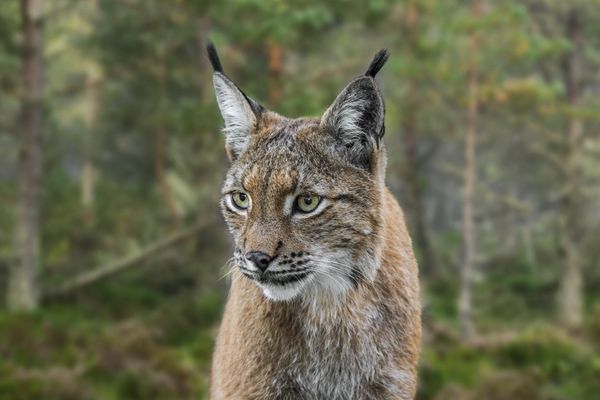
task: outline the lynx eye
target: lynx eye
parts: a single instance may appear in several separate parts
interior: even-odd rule
[[[231,194],[231,198],[234,205],[238,208],[244,210],[248,208],[249,206],[249,197],[246,193],[240,192],[235,192]]]
[[[296,200],[296,205],[298,210],[303,213],[309,213],[315,210],[321,201],[321,197],[317,195],[311,194],[303,194],[298,196]]]

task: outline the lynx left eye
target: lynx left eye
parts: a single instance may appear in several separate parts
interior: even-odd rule
[[[233,201],[233,204],[239,209],[244,210],[248,208],[249,206],[249,197],[246,193],[240,192],[234,192],[236,193],[232,193],[231,197]]]
[[[298,196],[296,200],[296,204],[297,210],[303,213],[309,213],[315,210],[321,201],[321,197],[317,195],[311,194],[303,194]]]

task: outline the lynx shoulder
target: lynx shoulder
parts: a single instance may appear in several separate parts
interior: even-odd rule
[[[226,76],[214,46],[208,45],[208,54],[214,69],[213,80],[218,105],[224,120],[225,148],[231,163],[223,185],[221,207],[235,245],[230,291],[213,358],[211,385],[211,399],[328,399],[411,399],[415,396],[421,337],[420,307],[417,266],[401,209],[385,186],[384,101],[374,77],[387,61],[387,50],[378,52],[364,74],[351,80],[320,118],[287,118],[265,108],[249,97]]]

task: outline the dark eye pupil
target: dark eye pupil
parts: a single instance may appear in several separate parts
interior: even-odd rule
[[[305,196],[304,201],[307,205],[310,205],[311,204],[313,200],[312,196]]]
[[[244,202],[246,199],[246,195],[242,193],[240,193],[239,196],[240,201]]]

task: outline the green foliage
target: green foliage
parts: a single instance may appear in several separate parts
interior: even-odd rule
[[[570,337],[550,326],[537,326],[516,337],[505,341],[500,337],[495,341],[472,346],[455,343],[432,344],[426,348],[423,359],[421,379],[428,384],[421,390],[420,398],[445,398],[442,393],[459,390],[461,399],[480,399],[478,398],[523,400],[530,399],[592,399],[598,393],[600,378],[600,353],[590,352],[588,345],[575,338]]]
[[[422,194],[423,220],[436,260],[436,269],[422,274],[426,332],[419,399],[496,400],[586,400],[598,397],[600,337],[600,223],[597,206],[600,194],[599,155],[600,102],[596,95],[600,57],[600,10],[596,0],[577,0],[585,15],[583,96],[578,106],[567,105],[563,58],[573,49],[562,26],[572,2],[542,0],[534,2],[485,2],[483,17],[474,19],[466,2],[427,0],[328,1],[234,0],[143,0],[83,2],[60,0],[47,3],[45,27],[44,165],[41,218],[42,290],[131,254],[178,229],[217,215],[221,180],[227,164],[204,46],[209,39],[217,43],[226,71],[252,98],[290,117],[321,115],[347,81],[365,69],[369,57],[382,46],[390,48],[392,56],[378,78],[386,101],[386,143],[389,159],[387,180],[412,222],[416,210],[408,177],[412,171]],[[224,299],[223,265],[231,253],[224,226],[218,225],[110,279],[45,302],[43,309],[31,315],[0,314],[0,399],[206,399],[210,358]],[[8,268],[15,263],[14,237],[17,205],[21,88],[21,43],[19,1],[6,1],[0,9],[0,289],[3,294]],[[495,342],[468,345],[455,339],[456,303],[462,243],[461,218],[463,147],[469,62],[477,64],[479,112],[478,166],[475,206],[478,265],[474,289],[475,321],[483,338],[504,338]],[[555,325],[554,309],[563,256],[559,229],[567,185],[565,181],[566,128],[571,115],[581,118],[584,132],[578,174],[582,183],[580,254],[585,263],[586,323],[578,330],[566,333]],[[94,166],[93,201],[85,205],[81,195],[86,162]],[[479,48],[473,60],[467,58],[470,32],[478,33]],[[411,226],[414,243],[422,259],[423,252]]]
[[[221,296],[209,294],[200,298],[191,293],[171,299],[158,292],[138,296],[133,286],[126,286],[129,290],[117,296],[125,307],[136,312],[126,316],[123,312],[87,299],[88,304],[52,306],[35,315],[16,315],[0,314],[0,399],[84,399],[93,398],[124,399],[170,398],[187,399],[203,398],[206,394],[206,381],[198,378],[205,375],[208,368],[214,339],[214,332],[206,328],[215,323],[220,316],[222,301]],[[94,312],[88,312],[88,307],[93,307]]]

